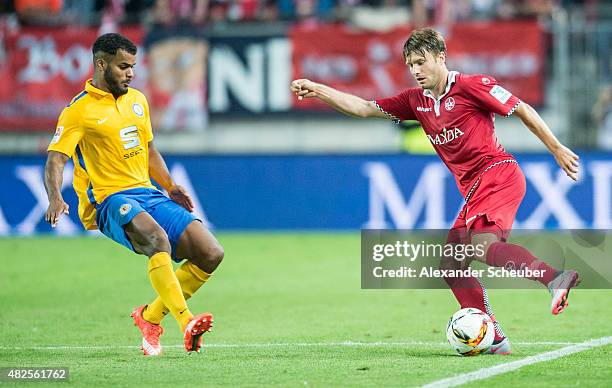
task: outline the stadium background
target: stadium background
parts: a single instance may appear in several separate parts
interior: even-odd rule
[[[42,219],[45,198],[42,177],[45,148],[53,132],[58,114],[91,74],[91,43],[99,33],[117,30],[129,35],[139,46],[135,85],[149,97],[158,147],[168,158],[170,168],[191,188],[198,201],[198,212],[219,229],[358,229],[364,227],[443,227],[450,224],[461,204],[450,176],[444,172],[426,139],[412,122],[399,127],[383,120],[357,120],[337,115],[317,102],[299,102],[288,91],[291,78],[310,77],[367,98],[390,96],[413,82],[401,58],[401,47],[412,26],[434,24],[447,34],[450,68],[469,73],[491,73],[508,89],[538,109],[562,142],[577,150],[584,162],[580,182],[567,182],[541,144],[514,118],[496,120],[500,141],[523,161],[530,187],[518,219],[518,226],[534,228],[612,227],[611,193],[612,177],[612,120],[611,9],[606,2],[502,1],[149,1],[65,1],[4,1],[0,21],[0,177],[6,190],[0,192],[0,235],[49,232]],[[78,221],[75,214],[60,223],[56,233],[79,233]],[[67,173],[65,193],[73,210],[77,208]],[[543,198],[547,188],[558,193]],[[422,195],[430,188],[436,195]],[[532,184],[540,179],[539,191]]]
[[[566,178],[540,143],[516,118],[496,118],[498,138],[519,160],[527,178],[528,191],[514,226],[527,229],[612,228],[612,7],[608,1],[532,0],[277,0],[82,0],[0,1],[0,240],[0,306],[0,365],[69,365],[78,383],[123,384],[135,375],[145,383],[157,365],[135,360],[135,333],[126,318],[132,305],[152,296],[140,260],[111,241],[86,237],[76,216],[77,200],[71,188],[71,166],[66,167],[63,193],[72,210],[53,231],[43,220],[47,204],[43,181],[45,149],[52,136],[58,114],[91,74],[91,44],[97,35],[115,30],[124,33],[139,45],[134,86],[149,97],[157,146],[166,158],[173,176],[194,195],[197,215],[205,217],[226,248],[226,259],[215,278],[193,305],[214,311],[222,322],[210,340],[210,365],[197,370],[213,384],[300,385],[309,381],[326,385],[419,384],[501,362],[493,359],[461,361],[447,359],[442,327],[457,305],[448,291],[370,292],[359,290],[359,228],[443,228],[449,226],[462,203],[453,180],[415,123],[405,121],[400,127],[383,120],[358,120],[338,115],[316,102],[298,101],[288,92],[290,79],[307,76],[370,99],[390,95],[413,83],[401,57],[401,46],[412,27],[433,25],[447,35],[450,69],[493,75],[509,90],[536,107],[560,140],[580,154],[582,170],[578,183]],[[609,290],[577,291],[575,303],[560,322],[546,316],[546,292],[490,290],[498,318],[505,319],[518,344],[516,357],[525,357],[569,343],[609,334]],[[557,380],[596,385],[610,380],[609,345],[587,358],[553,366]],[[193,382],[180,371],[198,361],[179,358],[180,347],[170,347],[165,372],[184,383]],[[93,337],[65,311],[78,308],[82,316],[109,312],[89,327],[98,330]],[[365,354],[349,344],[336,350],[333,344],[348,341],[389,341]],[[550,372],[535,369],[512,380],[526,386]],[[28,323],[41,312],[47,317],[30,333]],[[163,343],[178,344],[181,338],[168,329]],[[364,331],[360,322],[362,313],[377,325]],[[418,321],[397,306],[420,309]],[[275,351],[256,342],[285,342]],[[116,358],[137,362],[138,368],[125,368]],[[109,286],[125,299],[98,297],[109,293]],[[314,332],[305,316],[319,319]],[[81,352],[88,352],[91,362],[82,362]],[[521,316],[513,315],[517,303],[521,306]],[[404,365],[405,369],[387,369],[388,365]],[[316,341],[332,346],[319,349]],[[488,382],[510,382],[499,377]],[[67,308],[55,308],[58,300]]]

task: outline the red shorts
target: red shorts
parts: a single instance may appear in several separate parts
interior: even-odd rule
[[[508,238],[519,206],[525,194],[526,188],[525,178],[520,168],[516,162],[506,162],[495,165],[481,175],[469,194],[466,202],[454,223],[449,234],[449,241],[458,242],[462,241],[471,233],[476,231],[494,233],[504,241]]]

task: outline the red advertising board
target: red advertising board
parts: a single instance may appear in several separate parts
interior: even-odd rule
[[[221,114],[244,112],[251,114],[270,114],[295,110],[322,110],[328,108],[317,101],[307,100],[299,102],[288,93],[288,80],[292,71],[294,78],[309,78],[368,99],[389,96],[415,84],[402,58],[403,43],[411,31],[408,26],[383,33],[358,30],[339,25],[320,25],[315,28],[297,25],[289,29],[288,36],[264,40],[251,37],[229,38],[209,48],[205,38],[194,32],[193,36],[174,36],[170,33],[151,32],[148,39],[147,53],[139,52],[133,86],[145,92],[150,102],[154,127],[160,131],[200,130],[207,125],[206,88],[207,63],[216,68],[223,67],[227,79],[218,80],[210,94],[222,105],[215,112]],[[98,33],[97,29],[45,29],[25,28],[14,34],[0,32],[0,131],[53,131],[58,115],[66,104],[83,89],[84,81],[91,76],[92,68],[91,46]],[[457,23],[446,35],[449,68],[466,73],[484,73],[492,75],[506,88],[525,101],[537,105],[543,102],[543,32],[536,22]],[[258,92],[246,95],[235,90],[236,77],[260,81]],[[139,27],[120,31],[140,46],[144,39],[144,32]],[[245,54],[264,52],[265,61],[257,62],[258,55]],[[208,62],[209,50],[214,60]],[[248,104],[254,101],[264,106]]]
[[[393,95],[404,89],[415,85],[402,56],[403,45],[412,30],[408,27],[395,29],[385,33],[353,30],[345,26],[329,25],[315,28],[295,26],[289,33],[293,48],[292,58],[294,78],[308,78],[368,99],[378,98]],[[449,69],[469,74],[482,73],[492,75],[507,89],[528,103],[539,105],[543,99],[543,77],[542,73],[544,53],[543,32],[537,22],[496,22],[492,23],[472,23],[456,24],[446,36],[448,56],[447,62]],[[323,104],[315,100],[294,101],[293,108],[308,110],[327,109]]]
[[[46,131],[53,132],[59,114],[72,98],[83,90],[85,80],[92,76],[92,58],[91,47],[99,32],[95,29],[47,29],[27,28],[20,30],[18,34],[4,36],[5,56],[0,58],[0,131]],[[120,31],[138,45],[143,41],[143,31],[139,28],[131,28]],[[138,74],[134,82],[139,85]]]

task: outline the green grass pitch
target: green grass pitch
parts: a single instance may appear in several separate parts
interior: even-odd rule
[[[572,290],[569,308],[558,317],[549,313],[549,296],[546,290],[488,290],[496,315],[513,344],[513,356],[456,357],[444,338],[447,318],[459,307],[449,290],[360,290],[360,246],[358,233],[320,234],[259,233],[255,234],[222,233],[218,236],[226,251],[226,259],[211,280],[188,302],[193,313],[209,311],[215,315],[214,331],[206,335],[203,353],[187,355],[182,348],[178,326],[170,316],[164,321],[163,356],[155,358],[143,357],[139,348],[140,337],[129,316],[132,308],[155,297],[146,274],[146,260],[105,238],[63,238],[49,237],[0,239],[0,367],[69,367],[70,385],[95,386],[165,385],[170,386],[373,386],[415,386],[565,347],[561,344],[540,345],[535,342],[578,342],[612,335],[612,290]],[[612,381],[612,345],[607,345],[471,383],[475,386],[605,386]]]

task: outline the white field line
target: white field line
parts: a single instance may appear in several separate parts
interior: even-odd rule
[[[516,370],[525,366],[552,360],[590,349],[596,347],[612,344],[612,336],[591,340],[532,356],[512,362],[500,364],[490,367],[436,381],[423,386],[422,388],[452,387],[461,385],[484,379]]]
[[[205,348],[262,348],[305,347],[406,347],[413,346],[431,348],[446,347],[450,346],[443,342],[427,342],[417,341],[395,342],[366,342],[345,341],[341,342],[308,342],[286,343],[209,343],[204,345]],[[4,346],[0,345],[0,350],[102,350],[125,349],[139,349],[141,346],[131,345],[61,345],[39,346]],[[512,342],[513,345],[524,346],[549,346],[572,345],[579,344],[574,342],[543,342]],[[179,344],[174,344],[170,345],[163,345],[164,348],[181,348],[185,345]]]

